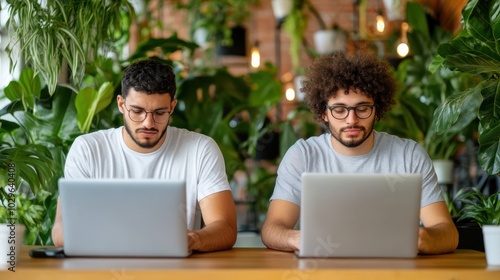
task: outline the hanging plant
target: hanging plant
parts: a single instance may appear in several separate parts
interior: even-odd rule
[[[13,30],[14,38],[8,46],[12,70],[19,58],[13,56],[12,49],[19,48],[26,63],[46,81],[50,94],[54,93],[63,65],[67,63],[71,76],[71,83],[75,85],[79,84],[85,73],[85,65],[96,57],[99,51],[105,52],[110,49],[114,42],[119,41],[129,35],[122,32],[122,26],[130,24],[131,19],[134,15],[133,5],[127,0],[115,0],[111,1],[93,0],[47,0],[43,1],[23,0],[7,0],[9,12],[9,19],[6,25]]]
[[[286,17],[283,26],[284,31],[287,33],[290,39],[290,54],[293,68],[296,72],[300,65],[300,54],[302,42],[307,26],[307,16],[302,10],[302,4],[297,4],[290,14]]]

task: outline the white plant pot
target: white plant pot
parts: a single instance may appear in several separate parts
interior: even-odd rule
[[[404,20],[406,16],[406,0],[383,0],[384,8],[385,6],[386,16],[389,21]]]
[[[340,30],[319,30],[314,33],[314,41],[316,50],[319,55],[324,55],[331,54],[337,51],[346,51],[347,38],[346,34]]]
[[[292,0],[272,0],[271,2],[274,15],[276,19],[281,19],[285,17],[291,12],[292,6]]]
[[[492,225],[483,225],[482,227],[484,243],[486,257],[488,265],[495,266],[500,266],[500,226]]]
[[[454,162],[451,160],[433,160],[433,163],[439,184],[452,184],[453,182],[453,172]]]
[[[203,48],[207,47],[208,43],[207,36],[208,38],[208,33],[207,29],[203,28],[199,28],[197,29],[196,29],[193,35],[193,41],[201,47]]]
[[[302,81],[303,81],[305,77],[302,75],[297,75],[294,79],[294,84],[296,95],[296,100],[300,102],[302,102],[304,99],[304,93],[300,90],[302,86]]]
[[[17,224],[12,225],[8,224],[0,224],[0,270],[5,270],[7,269],[13,271],[17,270],[17,266],[20,258],[20,248],[23,243],[24,239],[25,226]]]

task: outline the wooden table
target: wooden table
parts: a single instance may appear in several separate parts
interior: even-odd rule
[[[16,267],[16,273],[5,270],[0,271],[0,279],[27,279],[31,280],[44,279],[106,280],[175,279],[225,279],[238,280],[242,279],[263,280],[271,279],[290,280],[335,279],[434,279],[500,279],[500,267],[487,267],[484,253],[471,250],[457,250],[455,253],[429,256],[419,256],[414,259],[321,259],[317,258],[299,259],[292,253],[282,252],[260,248],[240,248],[224,251],[208,253],[196,253],[185,259],[175,258],[85,258],[39,259],[30,258],[28,254],[30,247],[26,246],[22,248]]]

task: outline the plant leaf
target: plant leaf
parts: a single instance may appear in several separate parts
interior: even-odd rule
[[[78,125],[80,129],[83,133],[87,133],[89,131],[92,120],[95,115],[96,114],[105,108],[111,103],[113,96],[113,92],[114,88],[110,82],[105,82],[99,89],[98,91],[94,90],[93,88],[87,87],[79,91],[76,98],[75,103],[76,108],[77,112],[77,117]]]
[[[443,65],[450,69],[475,74],[483,74],[498,73],[500,66],[500,53],[496,51],[494,45],[487,45],[477,42],[476,38],[463,36],[456,38],[451,42],[440,45],[437,51],[439,55],[445,58]]]
[[[434,113],[434,118],[433,122],[435,122],[436,128],[440,133],[445,131],[456,124],[463,113],[464,110],[469,113],[464,115],[469,117],[461,121],[464,123],[469,123],[476,118],[476,113],[479,108],[482,98],[480,91],[480,86],[468,89],[465,91],[447,98],[446,101],[437,108]]]
[[[429,29],[424,9],[419,3],[407,2],[406,7],[407,22],[411,26],[413,31],[419,31],[424,37],[426,41],[429,41],[430,39]]]
[[[499,18],[500,12],[500,4],[498,1],[470,0],[463,9],[464,29],[476,39],[484,43],[490,43],[498,46],[494,49],[500,50],[498,40],[500,37],[500,22]]]
[[[489,174],[498,174],[500,171],[500,143],[498,137],[500,134],[500,120],[497,120],[495,124],[491,124],[488,130],[480,129],[480,135],[478,139],[479,145],[480,145],[478,153],[478,161],[481,167]]]

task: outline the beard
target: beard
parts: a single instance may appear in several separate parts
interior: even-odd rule
[[[168,126],[168,124],[159,135],[159,136],[156,140],[152,140],[147,138],[143,140],[142,141],[138,139],[132,131],[127,122],[124,122],[124,126],[126,131],[134,142],[141,148],[150,149],[154,148],[164,136],[166,133]],[[152,129],[138,128],[140,129],[136,129],[135,133],[138,133],[142,131],[151,131],[158,132],[160,131],[156,129]]]
[[[370,136],[373,132],[373,130],[375,119],[368,127],[358,126],[350,126],[341,128],[339,131],[334,130],[329,124],[329,127],[330,131],[333,138],[337,140],[338,142],[346,147],[350,148],[354,148],[359,146],[365,142]],[[349,129],[356,129],[360,130],[360,137],[341,136],[344,131]]]

